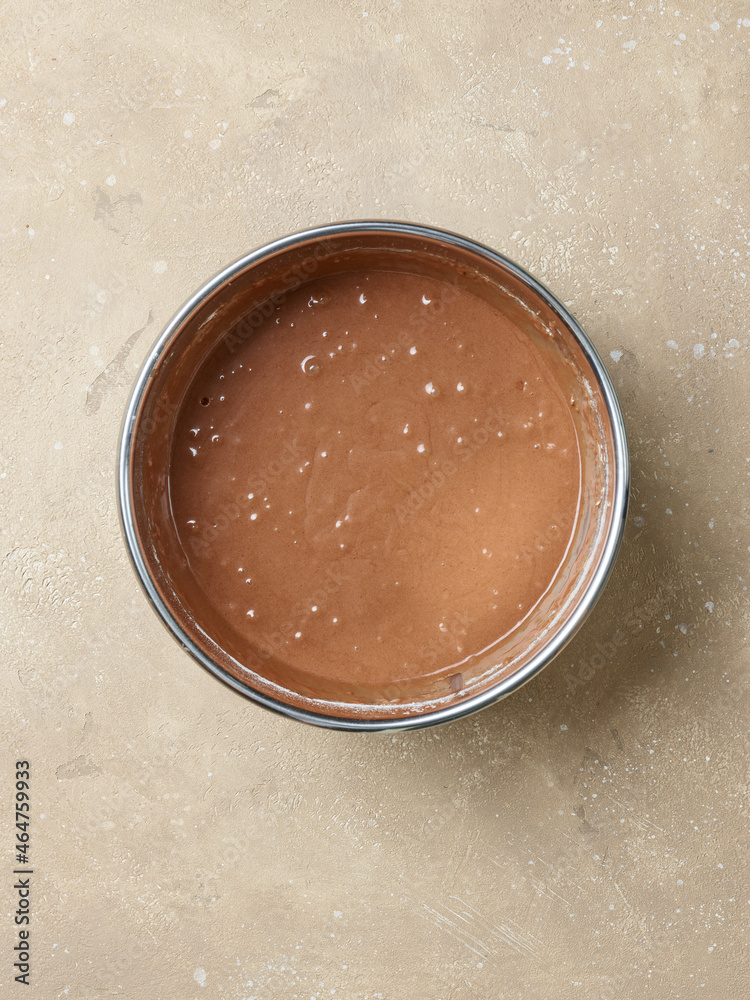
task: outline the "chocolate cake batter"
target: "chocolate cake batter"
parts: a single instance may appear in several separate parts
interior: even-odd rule
[[[171,510],[186,559],[211,608],[248,665],[270,664],[279,684],[286,675],[305,678],[308,691],[381,692],[380,701],[432,674],[448,693],[462,690],[465,672],[481,653],[518,628],[551,586],[566,553],[578,516],[581,469],[576,425],[549,358],[500,311],[481,298],[446,281],[408,273],[362,270],[314,278],[284,298],[250,337],[226,337],[208,356],[183,402],[174,431],[170,473]]]

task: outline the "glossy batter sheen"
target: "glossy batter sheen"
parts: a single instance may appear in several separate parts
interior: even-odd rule
[[[329,683],[383,685],[444,671],[453,690],[461,689],[461,666],[520,624],[549,587],[566,552],[578,511],[580,466],[577,437],[569,406],[545,360],[531,341],[490,304],[445,282],[410,274],[373,271],[319,278],[291,293],[252,336],[222,341],[198,374],[177,421],[170,474],[172,512],[190,564],[214,610],[246,641],[249,660],[267,657]]]

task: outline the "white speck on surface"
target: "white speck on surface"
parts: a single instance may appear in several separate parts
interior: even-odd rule
[[[197,967],[194,972],[193,977],[200,987],[205,987],[206,981],[206,971],[201,967]]]
[[[561,731],[567,731],[568,729],[567,725],[563,724],[560,727]]]
[[[75,122],[76,116],[72,111],[66,111],[63,116],[63,123],[67,126],[71,126]]]
[[[705,354],[705,346],[701,343],[696,343],[693,348],[693,354],[696,359],[702,358]]]
[[[679,348],[678,344],[673,340],[671,339],[667,341],[667,346],[672,349],[676,351],[680,349]]]
[[[705,608],[707,609],[709,613],[713,613],[714,607],[714,602],[710,601],[706,601],[708,602],[705,602]]]
[[[711,25],[711,30],[716,31],[720,30],[721,25],[718,21],[714,21]]]
[[[160,275],[166,272],[168,267],[167,262],[163,260],[158,260],[153,263],[152,267],[155,274]]]
[[[630,40],[630,41],[623,43],[623,49],[627,51],[633,51],[637,44],[637,40]]]
[[[222,138],[218,137],[213,139],[209,142],[209,146],[212,150],[216,150],[220,147],[221,143],[221,139]]]
[[[546,56],[542,57],[542,63],[548,66],[551,62],[551,57],[549,56]]]
[[[109,186],[114,186],[116,183],[116,177],[114,174],[110,174],[106,179],[106,184]]]
[[[614,350],[610,352],[610,356],[616,364],[623,356],[623,352],[620,350]]]
[[[63,446],[62,442],[58,441],[59,442],[56,442],[54,446],[55,450],[62,450]]]

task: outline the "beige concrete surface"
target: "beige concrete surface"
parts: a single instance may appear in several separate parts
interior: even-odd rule
[[[294,0],[207,0],[182,3],[4,0],[0,74],[2,430],[0,448],[2,694],[0,996],[147,1000],[573,998],[745,998],[748,973],[748,651],[748,278],[750,9],[742,2],[375,2],[315,4]],[[633,494],[624,548],[605,595],[581,633],[552,666],[514,697],[464,722],[408,735],[346,735],[305,727],[256,709],[203,672],[175,644],[146,604],[126,558],[115,510],[115,453],[122,414],[136,371],[158,332],[185,298],[224,264],[272,237],[315,223],[359,216],[430,222],[478,238],[521,262],[565,300],[599,346],[620,392],[632,448]],[[19,757],[32,761],[32,986],[13,982],[12,772]]]

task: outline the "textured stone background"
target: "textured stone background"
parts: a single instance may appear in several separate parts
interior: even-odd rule
[[[339,997],[420,1000],[744,996],[748,971],[748,613],[748,239],[750,11],[745,3],[414,2],[313,4],[295,0],[192,0],[179,4],[4,0],[0,86],[3,414],[0,460],[2,527],[2,761],[0,786],[9,791],[14,759],[28,755],[33,764],[33,997],[235,1000]],[[150,611],[127,562],[116,517],[114,465],[121,416],[136,370],[157,334],[181,302],[220,267],[261,242],[309,224],[355,217],[403,218],[451,228],[488,243],[528,267],[567,302],[599,346],[621,395],[632,447],[633,496],[624,548],[609,587],[589,622],[559,659],[519,694],[467,721],[420,734],[355,736],[315,730],[262,712],[220,686],[182,653]],[[3,790],[0,993],[22,993],[12,980],[11,806]]]

